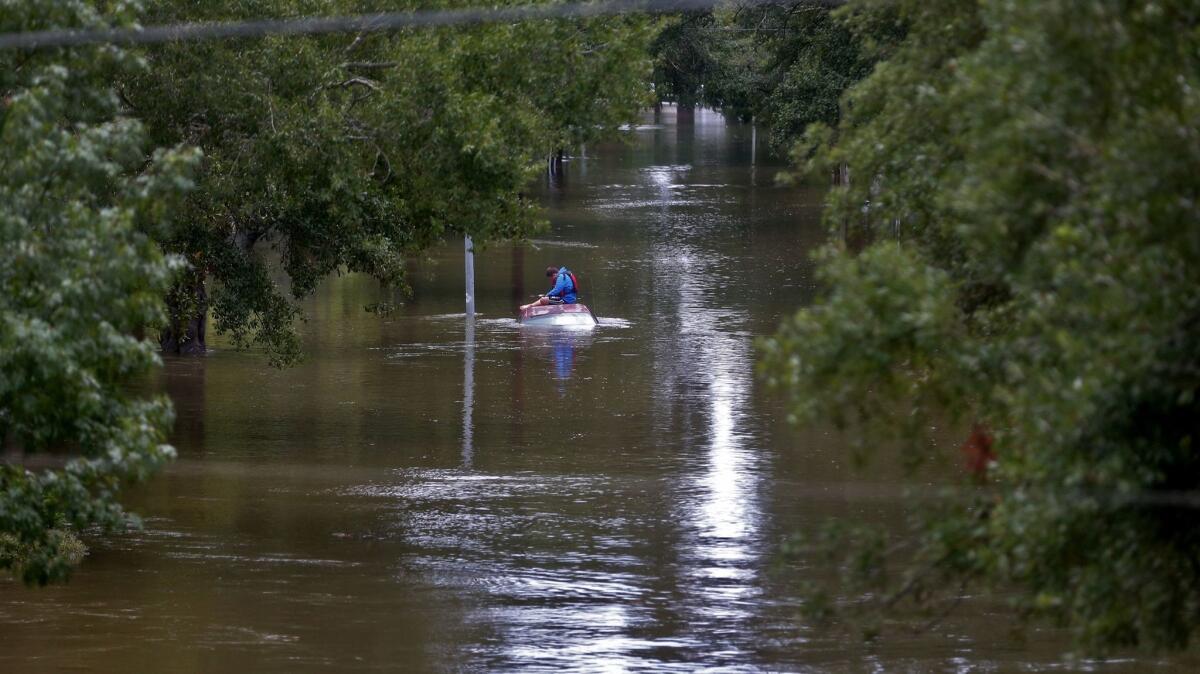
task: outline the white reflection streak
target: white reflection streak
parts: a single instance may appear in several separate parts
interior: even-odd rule
[[[739,338],[715,333],[706,338],[700,361],[710,364],[708,445],[707,464],[696,482],[700,488],[696,510],[698,535],[695,540],[695,556],[700,563],[694,574],[702,581],[699,589],[711,614],[723,615],[726,619],[739,620],[749,617],[739,602],[757,594],[757,542],[761,518],[756,495],[758,477],[751,448],[745,445],[746,434],[739,429],[739,422],[745,418],[745,406],[749,397],[749,375],[743,371],[750,356]]]
[[[704,290],[712,290],[712,266],[720,263],[721,254],[676,241],[668,253],[657,256],[656,267],[670,270],[679,302],[678,309],[684,355],[679,360],[689,365],[685,378],[698,375],[707,388],[707,462],[695,481],[698,491],[692,510],[695,521],[694,555],[700,566],[693,573],[706,581],[699,590],[711,610],[733,617],[744,617],[744,611],[728,603],[757,593],[755,582],[761,514],[757,501],[758,475],[753,447],[746,446],[748,436],[740,424],[747,418],[752,380],[752,355],[747,339],[722,332],[717,319],[730,313],[713,307]],[[658,189],[664,208],[674,203],[679,174],[655,168],[647,172],[651,184]],[[698,111],[694,132],[709,141],[719,141],[725,134],[724,119],[710,119]],[[697,162],[706,144],[698,142],[694,149]]]
[[[473,461],[473,426],[474,370],[475,332],[475,317],[473,312],[468,311],[466,317],[464,364],[463,423],[462,465],[464,469],[471,469]]]
[[[675,182],[672,170],[675,167],[652,167],[645,172],[652,183],[658,187],[658,200],[661,211],[665,213],[673,201],[672,188]]]
[[[637,660],[629,656],[638,650],[655,644],[624,634],[630,626],[628,608],[619,604],[609,604],[595,607],[581,606],[573,607],[567,616],[554,611],[538,620],[543,624],[585,632],[588,638],[559,640],[550,635],[540,644],[523,643],[508,650],[514,660],[523,663],[537,662],[546,663],[558,663],[557,669],[570,669],[564,664],[587,662],[586,671],[603,672],[629,672],[631,663]]]
[[[753,525],[748,501],[750,496],[747,482],[750,478],[746,459],[735,432],[734,407],[738,400],[738,384],[728,371],[716,371],[711,386],[711,441],[708,470],[702,481],[708,493],[702,507],[703,519],[701,523],[706,536],[719,539],[720,543],[708,550],[713,557],[724,560],[743,559],[750,555],[740,542],[747,538]]]

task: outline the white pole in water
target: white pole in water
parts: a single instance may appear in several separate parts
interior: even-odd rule
[[[473,243],[470,235],[465,235],[464,240],[465,264],[466,306],[466,314],[468,318],[473,319],[475,312],[475,291],[474,287],[475,283]]]
[[[474,389],[473,369],[474,371],[475,309],[474,278],[474,255],[471,237],[467,235],[464,240],[466,292],[464,370],[463,417],[463,438],[462,455],[464,468],[471,468],[473,460],[473,431],[472,424]]]
[[[462,463],[464,468],[468,469],[472,467],[473,461],[473,415],[474,381],[475,319],[474,314],[468,314],[466,322],[466,332],[464,356],[463,428]]]

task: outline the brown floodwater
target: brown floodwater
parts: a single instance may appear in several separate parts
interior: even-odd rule
[[[178,410],[177,461],[128,500],[145,518],[145,530],[105,539],[89,538],[91,554],[68,585],[35,590],[0,580],[0,672],[719,671],[1191,671],[1197,662],[1176,657],[1064,663],[1069,644],[1063,631],[1032,628],[1018,641],[1001,598],[969,599],[935,628],[915,633],[897,624],[875,643],[805,625],[799,586],[822,573],[810,559],[784,561],[778,552],[783,537],[833,517],[899,524],[909,503],[900,484],[922,487],[885,457],[856,472],[846,440],[826,430],[793,431],[756,379],[754,341],[814,296],[813,268],[807,256],[825,237],[818,221],[821,191],[774,186],[777,164],[751,145],[752,129],[700,111],[693,124],[676,124],[670,109],[629,131],[629,142],[591,147],[538,189],[553,227],[529,247],[493,246],[476,256],[478,318],[468,327],[464,315],[463,242],[451,242],[412,267],[413,298],[386,296],[369,278],[333,277],[305,306],[306,362],[290,370],[271,369],[260,354],[233,351],[218,340],[207,358],[168,360],[161,379]],[[591,333],[531,331],[514,323],[514,307],[547,287],[542,269],[562,263],[574,271],[601,324]],[[363,311],[369,303],[405,299],[398,311],[383,318]]]

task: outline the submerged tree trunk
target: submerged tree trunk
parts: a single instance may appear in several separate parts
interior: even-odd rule
[[[831,186],[836,189],[849,187],[850,183],[850,173],[848,164],[844,162],[832,168],[831,177]],[[848,244],[850,236],[848,219],[843,216],[841,224],[841,238],[843,244]]]
[[[565,154],[564,149],[560,148],[551,153],[548,159],[548,173],[550,185],[553,187],[560,188],[564,186],[564,168]]]
[[[182,354],[203,354],[206,350],[206,326],[208,306],[203,273],[186,274],[168,293],[167,302],[170,322],[160,335],[160,345],[163,353]]]
[[[850,184],[850,169],[848,164],[844,162],[832,168],[831,179],[831,185],[834,187],[848,187]]]

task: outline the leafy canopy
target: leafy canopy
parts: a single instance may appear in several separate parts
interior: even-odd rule
[[[655,58],[654,81],[657,98],[687,106],[702,104],[721,109],[725,114],[747,120],[753,118],[770,129],[770,143],[779,150],[787,151],[811,123],[837,124],[840,114],[839,101],[844,90],[867,75],[873,65],[899,37],[902,30],[894,11],[886,7],[867,11],[855,6],[847,8],[841,19],[835,19],[828,4],[811,0],[783,0],[774,2],[730,3],[714,10],[682,15],[666,26],[651,45]]]
[[[845,163],[852,180],[830,196],[825,219],[851,241],[874,241],[858,254],[838,245],[823,253],[827,298],[786,322],[776,336],[762,343],[764,376],[789,397],[796,420],[810,422],[840,414],[882,441],[905,437],[916,447],[928,447],[928,428],[948,418],[991,429],[995,457],[984,496],[943,509],[923,522],[918,564],[891,578],[908,590],[976,580],[1021,588],[1017,607],[1026,616],[1045,616],[1070,627],[1080,644],[1097,649],[1117,647],[1184,648],[1200,623],[1200,520],[1196,516],[1200,462],[1196,442],[1200,413],[1200,234],[1195,169],[1200,163],[1200,10],[1188,1],[1098,3],[1081,0],[1019,0],[1003,3],[903,0],[895,4],[908,32],[893,54],[844,97],[837,132],[815,127],[796,155],[813,170]]]
[[[174,198],[190,186],[187,175],[195,153],[163,150],[146,156],[141,124],[122,115],[111,81],[117,74],[137,69],[140,61],[115,46],[40,52],[5,52],[0,70],[0,241],[0,435],[9,454],[50,453],[49,467],[32,470],[12,462],[0,465],[0,568],[17,573],[29,584],[64,579],[83,551],[74,533],[89,525],[113,529],[134,521],[115,500],[124,484],[143,479],[174,454],[165,441],[173,417],[168,400],[139,396],[130,385],[159,363],[155,346],[138,336],[144,327],[163,321],[162,296],[178,263],[162,254],[146,233],[160,231]],[[30,3],[8,3],[0,14],[0,31],[127,25],[134,20],[132,5],[119,5],[110,15],[68,0],[42,0]]]
[[[447,237],[468,234],[480,245],[497,240],[523,238],[543,225],[538,208],[521,194],[552,151],[609,134],[633,118],[646,101],[649,61],[645,52],[656,26],[643,17],[551,20],[400,31],[392,34],[269,37],[265,39],[164,45],[145,50],[150,68],[122,82],[122,95],[159,145],[189,144],[204,149],[205,162],[180,227],[162,240],[163,247],[186,257],[195,273],[172,296],[176,325],[205,309],[195,288],[210,280],[210,302],[218,330],[229,333],[237,345],[263,347],[277,363],[292,362],[298,355],[296,299],[305,297],[330,273],[341,270],[366,273],[391,286],[403,286],[405,261]],[[393,4],[349,1],[220,0],[202,3],[154,0],[147,21],[158,23],[353,13],[395,8]]]

